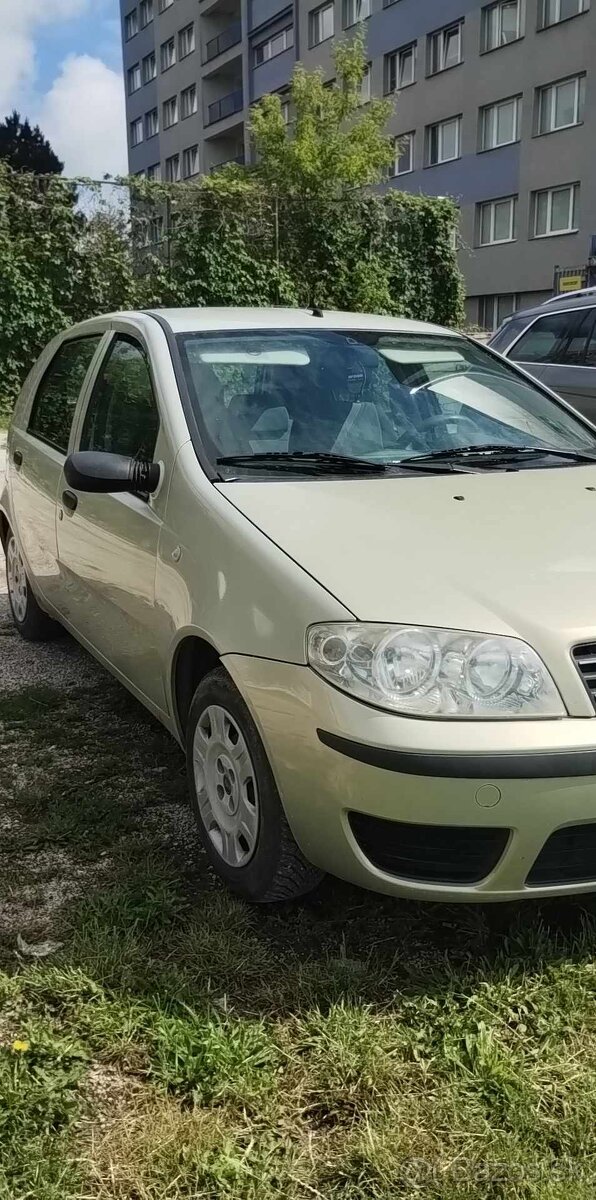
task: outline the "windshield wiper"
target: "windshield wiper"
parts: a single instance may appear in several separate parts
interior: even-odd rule
[[[273,451],[250,454],[235,454],[217,458],[217,465],[246,467],[258,469],[264,467],[304,467],[309,469],[333,471],[353,474],[382,474],[386,472],[386,465],[361,458],[341,455],[330,452],[282,451]]]
[[[553,457],[571,460],[575,462],[596,463],[596,455],[586,452],[540,446],[521,446],[513,444],[488,443],[484,444],[449,448],[430,452],[422,455],[411,456],[399,463],[400,467],[414,467],[427,463],[454,462],[479,460],[485,464],[540,457]]]

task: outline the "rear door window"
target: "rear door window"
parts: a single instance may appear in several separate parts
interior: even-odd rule
[[[554,313],[544,317],[535,322],[512,348],[510,358],[521,363],[536,363],[566,365],[584,365],[589,338],[594,328],[596,309],[582,310]]]
[[[98,334],[66,341],[61,345],[45,373],[37,390],[28,426],[28,432],[43,442],[64,454],[67,452],[71,428],[78,399],[93,359],[104,334]]]

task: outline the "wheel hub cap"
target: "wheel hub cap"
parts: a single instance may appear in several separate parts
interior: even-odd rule
[[[245,740],[237,723],[230,713],[221,706],[208,706],[201,715],[196,728],[193,747],[194,776],[200,815],[212,843],[218,854],[229,866],[242,867],[250,861],[256,848],[259,826],[259,805],[255,771]]]
[[[6,554],[7,564],[7,577],[8,589],[13,612],[18,622],[22,623],[25,619],[27,607],[27,580],[23,562],[14,537],[12,534],[8,541]]]

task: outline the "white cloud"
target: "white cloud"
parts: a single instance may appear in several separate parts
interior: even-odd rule
[[[126,174],[127,168],[126,124],[124,90],[121,73],[110,68],[100,59],[86,55],[73,55],[65,60],[50,90],[42,99],[39,109],[34,115],[55,151],[65,164],[65,175],[76,176],[83,175],[101,179],[106,174]]]
[[[0,0],[0,113],[11,110],[21,95],[33,85],[35,73],[35,29],[42,24],[55,23],[83,14],[88,7],[89,0]]]
[[[120,65],[119,22],[107,19],[107,11],[112,11],[113,1],[101,0],[0,0],[0,116],[18,107],[40,126],[57,154],[64,162],[66,175],[89,175],[101,179],[105,173],[121,174],[127,171],[126,128],[124,90]],[[96,49],[101,56],[71,55],[63,61],[49,90],[42,96],[36,89],[36,36],[41,25],[58,24],[87,14],[98,16]]]

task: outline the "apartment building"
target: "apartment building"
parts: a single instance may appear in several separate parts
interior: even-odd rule
[[[245,162],[250,152],[246,131],[250,106],[268,91],[285,95],[296,60],[333,78],[333,41],[364,22],[370,64],[362,95],[396,95],[390,130],[398,141],[393,173],[387,185],[413,192],[452,196],[460,207],[461,264],[466,278],[469,320],[493,329],[508,312],[540,301],[552,293],[555,266],[571,270],[586,265],[596,228],[596,0],[406,0],[164,0],[121,0],[130,172],[170,180],[187,179],[231,161]]]

